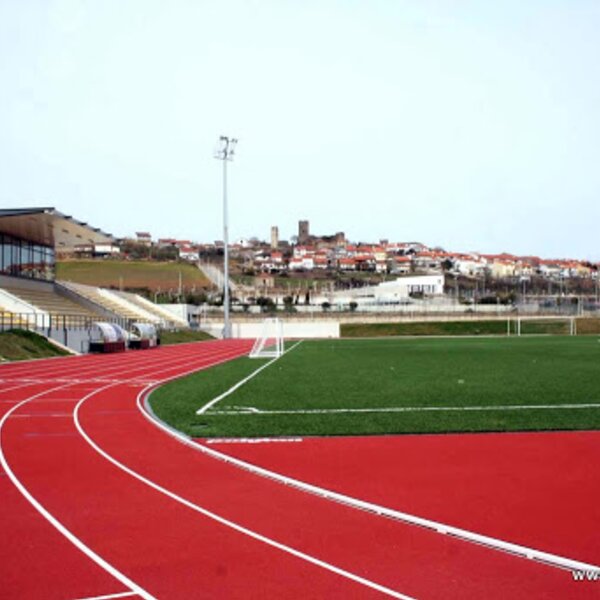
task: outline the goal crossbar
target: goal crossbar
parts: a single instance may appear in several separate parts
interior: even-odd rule
[[[557,316],[553,317],[549,316],[540,317],[532,316],[517,316],[514,321],[514,332],[517,336],[526,335],[542,335],[546,334],[565,335],[577,335],[577,325],[576,318],[571,316]]]

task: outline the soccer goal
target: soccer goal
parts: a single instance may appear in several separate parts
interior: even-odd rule
[[[277,318],[270,318],[264,320],[262,329],[261,336],[257,338],[249,355],[250,358],[275,358],[281,356],[284,351],[283,322]]]
[[[518,336],[527,335],[577,335],[577,325],[575,317],[516,317],[513,322],[513,333]]]

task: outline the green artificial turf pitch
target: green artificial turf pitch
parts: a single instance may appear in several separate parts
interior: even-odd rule
[[[600,429],[600,341],[597,336],[580,337],[546,336],[533,338],[403,339],[304,341],[203,415],[196,415],[196,410],[258,368],[264,361],[244,357],[167,384],[153,393],[149,402],[157,416],[176,428],[196,437],[231,436],[321,435],[415,433],[432,432]],[[563,405],[598,404],[598,407],[568,408]],[[507,406],[533,407],[506,410]],[[421,408],[446,410],[414,410]]]

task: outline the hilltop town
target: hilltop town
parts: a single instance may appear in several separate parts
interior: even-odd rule
[[[599,277],[599,264],[580,259],[531,256],[520,256],[507,252],[496,254],[459,250],[449,250],[415,241],[395,242],[383,239],[376,242],[351,242],[342,231],[327,235],[311,235],[309,221],[303,220],[298,223],[298,233],[289,240],[280,240],[278,226],[271,227],[270,239],[266,241],[255,238],[240,238],[229,245],[232,280],[262,288],[289,287],[290,282],[331,283],[337,289],[370,284],[389,279],[414,275],[446,275],[446,286],[459,282],[468,289],[481,280],[492,290],[501,284],[507,293],[510,289],[550,294],[571,293],[597,293]],[[155,240],[149,232],[136,232],[135,237],[118,240],[113,244],[98,246],[83,245],[74,248],[71,257],[106,257],[158,260],[177,260],[217,265],[222,264],[223,242],[200,243],[172,238],[160,238]]]

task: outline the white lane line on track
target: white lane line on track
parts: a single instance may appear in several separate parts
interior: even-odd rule
[[[85,401],[83,400],[75,407],[74,416],[75,425],[82,436],[94,450],[118,468],[146,485],[198,513],[249,537],[317,566],[374,590],[378,591],[391,597],[403,600],[416,600],[411,597],[350,572],[279,542],[240,525],[216,514],[178,495],[150,480],[123,464],[103,450],[90,438],[81,425],[79,418],[79,410]]]
[[[211,400],[195,412],[199,415],[204,413],[217,403],[230,395],[245,384],[252,379],[262,371],[270,366],[278,360],[285,354],[295,349],[302,341],[301,339],[292,346],[281,355],[274,358],[270,361],[255,369],[252,373],[235,384],[223,393]]]
[[[415,412],[453,412],[486,411],[509,411],[542,410],[555,409],[560,410],[600,408],[600,403],[586,403],[583,404],[524,405],[470,406],[434,406],[412,407],[349,408],[331,409],[287,409],[263,410],[252,407],[227,408],[212,410],[206,414],[213,415],[261,415],[326,414],[365,413],[392,413]]]
[[[109,600],[113,599],[129,597],[138,595],[136,592],[130,591],[128,592],[116,593],[90,597],[80,598],[75,600]]]
[[[36,400],[36,404],[47,403],[57,403],[78,402],[82,396],[75,398],[51,398],[45,399],[41,398]],[[82,392],[86,392],[93,391],[98,388],[88,388],[90,389],[79,390]]]
[[[59,382],[72,383],[87,382],[91,379],[101,380],[100,382],[117,379],[119,373],[123,372],[122,366],[123,358],[118,356],[114,357],[111,356],[98,365],[98,361],[81,361],[76,365],[72,364],[66,369],[57,369],[57,365],[40,365],[34,377],[28,375],[32,367],[27,367],[27,373],[21,376],[13,374],[11,380],[31,383],[50,383]],[[139,355],[129,356],[130,370],[137,366],[143,369],[150,363],[155,363],[159,364],[172,358],[172,353],[163,352],[150,359]],[[102,371],[99,373],[99,366]]]
[[[50,391],[66,387],[67,383],[27,398],[7,412],[0,421],[0,463],[14,485],[20,492],[38,512],[83,553],[94,562],[105,570],[128,588],[146,600],[157,600],[148,593],[88,547],[49,512],[30,493],[12,471],[5,457],[2,445],[2,429],[10,415],[20,407],[33,400],[38,396]],[[112,386],[108,385],[87,394],[84,398],[88,398]]]
[[[156,600],[154,597],[134,582],[129,579],[83,543],[33,497],[10,468],[4,454],[2,446],[2,430],[7,420],[14,412],[27,403],[34,400],[44,401],[38,397],[54,391],[74,385],[72,381],[64,382],[49,389],[48,388],[21,401],[9,410],[0,421],[0,464],[5,472],[0,472],[2,476],[7,475],[13,484],[32,506],[64,536],[89,558],[130,589],[134,591],[134,595],[139,596],[145,600]],[[192,357],[189,353],[183,353],[174,357],[162,357],[156,361],[144,361],[144,366],[139,366],[137,362],[118,372],[136,372],[151,367],[155,364],[163,365],[168,364],[169,366],[156,372],[171,371],[183,364],[189,365],[191,359],[195,359],[201,363],[192,370],[196,370],[207,367],[204,363],[206,356],[199,356],[195,351]],[[220,358],[217,363],[230,359],[233,349],[210,348],[218,351],[213,353]],[[112,387],[113,383],[98,388],[78,390],[82,392],[89,391],[85,398],[89,398],[95,394]],[[25,436],[32,436],[53,435],[45,433],[30,433]],[[70,435],[77,436],[77,431],[69,434],[58,433],[58,436]],[[86,380],[76,382],[81,386]]]
[[[443,535],[451,535],[462,541],[480,545],[492,550],[505,552],[519,557],[543,563],[556,568],[571,570],[600,571],[600,566],[569,558],[502,540],[407,513],[389,508],[342,494],[263,468],[233,457],[198,443],[180,432],[173,429],[158,419],[149,406],[148,399],[151,389],[138,394],[138,408],[147,419],[156,426],[185,444],[215,458],[237,466],[242,469],[317,496],[377,515],[423,527]],[[142,405],[142,398],[145,406]]]
[[[114,371],[121,372],[123,357],[117,354],[98,357],[90,355],[73,360],[66,361],[56,364],[53,359],[44,359],[43,364],[37,358],[35,376],[31,376],[31,366],[23,363],[32,361],[21,361],[7,365],[0,365],[0,373],[7,379],[15,380],[42,381],[50,377],[76,379],[82,375],[91,374],[96,378],[111,377]],[[198,351],[201,346],[197,343],[178,344],[177,347],[165,347],[151,351],[152,358],[140,353],[129,354],[130,369],[138,365],[145,366],[150,362],[163,362],[172,358],[181,359],[184,355],[192,359],[198,357]],[[203,342],[202,351],[207,349],[212,350],[221,342]]]
[[[30,382],[22,383],[24,382],[20,382],[13,385],[0,389],[0,394],[6,393],[6,392],[21,388],[26,387],[33,385],[34,384]],[[9,381],[5,380],[7,384],[8,383],[16,383],[13,381]]]
[[[64,418],[65,417],[70,417],[72,413],[34,413],[28,414],[21,413],[17,414],[10,415],[12,419],[19,418],[30,418],[49,417],[53,418],[60,417]]]

